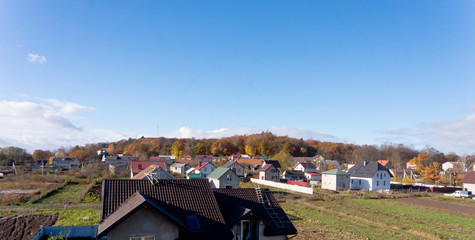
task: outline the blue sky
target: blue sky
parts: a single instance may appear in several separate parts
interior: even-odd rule
[[[444,152],[475,153],[475,18],[475,2],[469,1],[155,1],[0,1],[0,131],[0,147],[12,145],[24,147],[31,151],[37,148],[50,148],[144,136],[156,136],[159,123],[159,135],[172,137],[217,137],[258,132],[269,130],[279,135],[361,144],[404,143],[418,148],[430,145]]]

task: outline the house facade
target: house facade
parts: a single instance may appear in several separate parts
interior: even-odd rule
[[[195,168],[194,173],[196,173],[200,174],[205,177],[207,177],[217,168],[214,165],[209,162],[201,162],[199,166]]]
[[[170,166],[170,172],[172,172],[180,174],[186,174],[186,171],[191,168],[190,167],[189,165],[184,163],[180,163],[176,162]]]
[[[216,169],[208,176],[208,179],[212,188],[239,188],[239,179],[240,179],[230,168],[220,167]]]
[[[321,173],[322,175],[322,183],[321,185],[322,189],[327,189],[337,191],[346,190],[350,189],[350,174],[344,171],[337,169],[333,169]]]
[[[442,164],[442,170],[444,171],[448,171],[454,169],[454,168],[456,164],[456,162],[446,162]]]
[[[279,170],[275,168],[272,164],[268,164],[264,166],[259,170],[259,179],[262,180],[273,181],[278,182],[279,180]]]
[[[464,177],[465,178],[461,181],[463,185],[463,189],[468,191],[472,191],[472,193],[475,193],[475,172],[470,172]]]
[[[234,171],[237,176],[242,177],[244,176],[244,167],[241,165],[236,161],[230,161],[226,163],[221,167],[224,167],[229,168],[233,171]]]
[[[297,181],[301,180],[305,180],[305,173],[302,171],[296,171],[286,170],[288,171],[284,171],[281,175],[281,179],[291,180],[295,180]]]
[[[77,158],[61,157],[56,157],[52,159],[52,164],[55,168],[68,169],[79,168],[79,161]]]
[[[314,173],[316,172],[316,168],[315,165],[309,162],[299,162],[292,168],[297,171],[298,171]]]
[[[385,190],[389,191],[390,187],[390,179],[392,175],[388,169],[377,162],[373,161],[371,162],[364,161],[358,163],[347,171],[350,173],[351,179],[351,189],[358,190],[368,190],[370,191]]]
[[[166,162],[162,161],[144,161],[132,160],[130,164],[130,166],[131,178],[139,173],[144,170],[151,165],[156,165],[164,169],[165,170],[167,170],[167,167]]]

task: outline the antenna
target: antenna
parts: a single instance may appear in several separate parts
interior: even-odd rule
[[[159,124],[157,124],[157,138],[159,138]]]

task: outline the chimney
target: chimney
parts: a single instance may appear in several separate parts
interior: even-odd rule
[[[368,162],[369,161],[364,160],[363,162],[363,166],[366,166]]]

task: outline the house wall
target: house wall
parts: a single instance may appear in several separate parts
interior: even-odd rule
[[[356,190],[371,190],[372,182],[372,178],[354,177],[352,175],[351,180],[351,189]]]
[[[259,228],[259,240],[283,240],[287,239],[286,235],[272,236],[266,236],[264,235],[264,231],[265,225],[261,222],[260,221]]]
[[[472,191],[472,194],[475,193],[475,184],[471,183],[463,183],[463,189],[466,189],[468,191]]]
[[[228,171],[228,172],[224,174],[219,178],[219,182],[217,186],[219,187],[217,188],[225,188],[229,186],[233,188],[239,188],[239,177],[231,171]],[[229,181],[227,177],[229,173],[230,179]]]
[[[275,181],[277,182],[279,179],[279,171],[274,167],[268,168],[266,172],[259,172],[259,178],[260,180]]]
[[[385,190],[390,190],[390,176],[388,172],[383,170],[381,170],[376,172],[372,178],[356,177],[351,176],[351,189],[358,190],[363,190],[363,189],[372,191]],[[360,185],[360,181],[361,179],[361,183]]]
[[[161,215],[157,212],[152,210],[149,208],[142,208],[127,218],[122,222],[111,230],[108,234],[108,239],[121,240],[130,240],[131,237],[153,236],[157,239],[177,239],[179,236],[179,228],[170,221]]]
[[[235,170],[236,175],[240,176],[240,177],[244,176],[244,167],[243,167],[240,165],[236,163],[233,163],[231,166],[231,170],[232,168],[234,172]]]
[[[208,165],[210,164],[207,165],[202,168],[198,170],[195,170],[195,173],[200,173],[205,177],[206,177],[214,171],[217,168],[212,165]]]
[[[322,188],[325,189],[333,190],[337,191],[338,190],[349,189],[350,187],[350,179],[349,175],[340,175],[326,174],[322,174]]]

